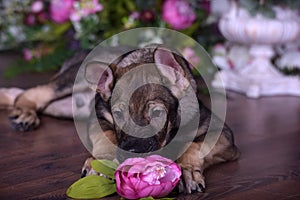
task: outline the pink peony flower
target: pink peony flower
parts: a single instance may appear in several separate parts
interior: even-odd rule
[[[181,29],[185,29],[192,25],[192,24],[196,18],[196,16],[193,10],[188,3],[184,0],[166,0],[163,5],[162,10],[162,19],[168,23],[175,29],[179,30]]]
[[[68,21],[71,13],[73,9],[73,6],[74,0],[63,0],[65,1],[59,0],[52,0],[50,4],[50,15],[53,21],[54,21],[57,23],[62,23]]]
[[[31,4],[31,12],[34,13],[38,13],[42,11],[44,7],[43,2],[39,0],[35,1]]]
[[[103,9],[103,6],[97,1],[99,0],[81,0],[75,7],[76,9],[72,11],[71,15],[70,16],[71,21],[77,22],[81,20],[81,18],[83,18],[91,14],[94,14]]]
[[[181,173],[181,169],[176,163],[169,159],[157,155],[153,155],[145,158],[130,158],[126,160],[121,164],[118,167],[115,174],[116,180],[116,190],[119,195],[128,199],[135,199],[147,197],[159,198],[168,195],[174,188],[180,180]]]

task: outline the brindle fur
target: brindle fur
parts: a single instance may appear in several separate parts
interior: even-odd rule
[[[239,157],[239,152],[234,143],[233,133],[226,124],[225,124],[207,109],[198,98],[200,116],[198,132],[196,136],[188,148],[179,158],[176,162],[182,167],[183,175],[179,187],[179,191],[189,193],[196,191],[200,192],[204,192],[205,184],[203,173],[206,168],[217,163],[234,160]],[[77,59],[69,61],[61,71],[50,83],[30,89],[18,97],[15,103],[15,108],[10,117],[12,125],[17,129],[23,131],[30,130],[38,126],[39,122],[36,112],[43,109],[52,101],[65,96],[71,94],[75,75],[82,59]],[[93,147],[92,154],[94,158],[99,158],[116,159],[116,146],[129,150],[131,144],[134,151],[140,152],[149,140],[145,139],[137,140],[124,134],[115,124],[115,120],[112,115],[111,107],[113,103],[110,97],[103,94],[104,92],[98,89],[95,98],[95,107],[98,120],[89,124],[89,139]],[[152,150],[156,150],[165,146],[171,141],[178,129],[180,117],[179,109],[193,109],[188,106],[183,108],[179,108],[177,97],[167,88],[159,85],[149,84],[135,91],[129,102],[129,109],[134,122],[141,125],[149,123],[144,116],[149,109],[145,106],[149,100],[163,104],[167,111],[168,117],[165,125],[159,133],[153,140],[155,144]],[[154,45],[141,49],[132,51],[125,54],[110,65],[109,68],[112,72],[114,80],[108,86],[110,90],[114,90],[114,86],[126,73],[142,64],[155,62],[154,55],[159,46]],[[206,156],[202,158],[200,149],[205,148],[208,144],[204,142],[205,138],[211,119],[214,125],[209,134],[217,134],[221,130],[221,134],[212,150]],[[191,72],[188,62],[178,54],[172,53],[176,61],[181,67],[183,76],[188,80],[196,92],[196,82]],[[83,167],[83,174],[88,175],[96,173],[90,167],[91,158],[88,158]],[[99,123],[103,131],[101,134],[96,125]],[[147,74],[142,74],[141,79],[148,79]]]
[[[205,184],[203,173],[206,168],[214,164],[227,161],[236,160],[239,156],[239,151],[235,145],[232,132],[226,124],[225,124],[207,108],[203,104],[198,98],[200,115],[199,128],[196,136],[186,151],[179,158],[177,162],[181,167],[183,172],[183,176],[179,186],[179,192],[191,193],[195,191],[204,192]],[[150,151],[156,150],[163,147],[169,143],[175,135],[179,125],[180,115],[177,98],[173,95],[169,89],[160,85],[148,84],[135,91],[131,97],[128,105],[130,116],[136,124],[143,125],[147,125],[149,122],[145,116],[148,111],[145,105],[150,101],[154,101],[163,103],[168,111],[168,120],[165,127],[156,135],[154,140],[159,144],[154,147]],[[106,135],[108,131],[114,131],[112,143],[128,151],[133,151],[137,153],[147,152],[149,149],[145,147],[150,140],[141,139],[137,139],[124,133],[120,128],[110,121],[106,116],[111,116],[110,107],[117,103],[102,95],[101,88],[96,96],[96,111],[100,124],[103,128]],[[110,65],[114,79],[113,83],[110,84],[110,89],[113,90],[116,83],[120,79],[128,72],[143,64],[155,62],[154,57],[154,53],[159,46],[150,46],[148,48],[137,50],[127,54]],[[208,148],[208,144],[203,141],[207,133],[210,121],[213,121],[213,126],[209,134],[214,135],[221,131],[221,134],[212,150],[205,156],[201,158],[201,148]],[[196,89],[196,84],[187,61],[177,54],[172,54],[183,70],[183,75],[188,78],[192,86]],[[148,79],[149,74],[137,73],[135,77],[126,81],[130,84],[137,77],[142,77],[142,79]],[[99,151],[95,153],[97,158],[106,158],[107,152],[101,153],[104,149],[96,147]],[[84,173],[93,174],[93,171],[89,171],[90,167],[88,161],[83,168]],[[124,91],[116,91],[117,95],[116,99],[122,99]],[[98,140],[103,141],[102,137],[98,135]]]

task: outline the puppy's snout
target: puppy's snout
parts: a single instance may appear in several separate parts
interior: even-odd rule
[[[135,153],[146,153],[154,151],[158,149],[158,142],[154,137],[144,138],[139,138],[131,136],[127,136],[127,138],[122,141],[119,146],[119,148],[123,149],[123,150]]]
[[[121,162],[128,158],[133,157],[143,157],[149,153],[157,150],[160,148],[159,143],[156,139],[155,137],[143,138],[139,138],[131,136],[128,136],[122,140],[119,145],[119,148],[117,152],[117,159]]]

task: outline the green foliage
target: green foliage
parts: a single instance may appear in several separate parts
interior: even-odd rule
[[[59,69],[62,65],[65,60],[74,54],[74,52],[70,50],[68,51],[67,52],[64,46],[59,46],[55,48],[53,52],[40,58],[33,58],[33,59],[29,61],[25,61],[24,59],[18,59],[9,66],[3,75],[7,78],[11,78],[16,75],[22,73],[31,71],[32,72],[38,72],[53,71]]]
[[[117,163],[109,160],[93,160],[91,163],[92,168],[96,171],[101,174],[103,174],[108,177],[112,179],[115,179],[115,176],[114,176],[116,169],[118,165]]]
[[[57,24],[49,22],[48,22],[43,26],[25,26],[24,31],[27,37],[27,42],[36,42],[38,41],[51,42],[55,41],[60,40],[63,34],[64,33],[71,27],[71,23],[69,22],[61,24]]]
[[[74,198],[77,199],[88,199],[101,198],[112,194],[116,192],[115,178],[114,174],[118,165],[117,163],[112,161],[106,160],[93,160],[91,163],[92,168],[96,171],[101,175],[103,176],[94,175],[88,176],[78,180],[69,187],[66,193],[68,197]]]
[[[98,14],[100,21],[99,31],[102,33],[104,39],[111,37],[111,36],[116,34],[123,30],[124,30],[124,24],[121,19],[122,19],[129,16],[131,12],[133,12],[137,10],[137,8],[135,4],[135,1],[129,0],[109,0],[111,1],[101,0],[103,1],[99,1],[103,4],[104,10],[98,13]]]
[[[66,193],[68,197],[76,199],[90,199],[101,198],[112,194],[116,192],[116,187],[114,181],[111,180],[100,176],[95,175],[91,175],[80,179],[71,185],[68,189]]]

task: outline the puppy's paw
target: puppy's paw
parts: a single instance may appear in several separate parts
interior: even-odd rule
[[[178,188],[179,186],[179,192],[182,193],[188,193],[201,192],[205,192],[205,184],[204,177],[201,171],[199,170],[195,170],[188,168],[183,168],[182,171],[182,176]]]
[[[9,118],[10,123],[12,127],[16,130],[25,132],[26,131],[30,131],[35,129],[40,123],[40,121],[35,110],[34,109],[26,108],[14,108],[12,112],[10,113]]]
[[[83,177],[91,175],[98,175],[100,174],[96,172],[91,166],[91,161],[95,160],[95,158],[91,157],[89,158],[87,158],[82,168],[82,173],[81,177]]]

